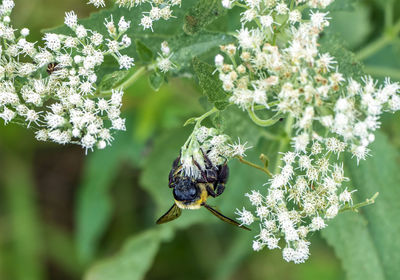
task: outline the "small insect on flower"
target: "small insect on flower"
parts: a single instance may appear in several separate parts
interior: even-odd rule
[[[158,219],[156,223],[159,224],[165,223],[173,220],[177,218],[181,215],[182,209],[199,209],[202,205],[214,215],[223,221],[247,230],[251,230],[234,220],[225,216],[215,209],[207,204],[206,201],[209,196],[216,197],[222,194],[225,188],[229,173],[228,167],[226,163],[216,166],[214,166],[206,154],[203,152],[205,166],[204,170],[193,158],[193,164],[200,170],[201,174],[200,178],[196,178],[192,176],[187,176],[184,172],[183,166],[180,163],[180,155],[173,163],[173,165],[169,175],[169,187],[173,188],[174,204],[163,216]]]
[[[46,70],[49,75],[50,75],[54,72],[60,69],[61,68],[56,66],[58,66],[58,63],[54,62],[51,63],[50,62],[47,66],[47,69]]]

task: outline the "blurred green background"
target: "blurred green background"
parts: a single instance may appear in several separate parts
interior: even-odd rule
[[[33,132],[13,125],[0,125],[0,280],[54,280],[95,279],[279,279],[287,280],[344,279],[346,275],[334,251],[319,234],[312,236],[311,257],[307,263],[299,265],[285,263],[279,250],[254,252],[250,249],[253,233],[244,232],[220,222],[202,211],[191,212],[185,211],[182,218],[171,224],[156,227],[154,222],[173,202],[167,184],[167,175],[172,162],[190,132],[190,128],[181,128],[186,119],[202,114],[201,96],[198,86],[190,80],[173,78],[157,92],[152,91],[145,76],[126,91],[123,113],[127,120],[127,131],[117,136],[111,148],[86,155],[79,147],[41,143],[34,140]],[[332,22],[327,34],[336,34],[351,50],[358,52],[384,34],[390,34],[388,14],[396,21],[400,18],[399,1],[364,0],[356,2],[352,11],[331,11]],[[29,27],[31,31],[30,40],[40,41],[40,30],[62,24],[64,12],[74,9],[80,18],[86,17],[95,9],[79,0],[56,1],[52,0],[17,0],[12,18],[15,28]],[[225,194],[214,201],[226,215],[233,216],[234,210],[245,204],[244,193],[250,189],[260,187],[265,178],[255,170],[235,162],[230,162],[232,172]],[[400,39],[396,32],[384,46],[374,53],[361,57],[366,66],[366,72],[380,79],[388,75],[400,81]],[[400,115],[385,115],[382,129],[395,153],[398,168],[400,145]],[[257,148],[249,153],[249,158],[255,161],[260,151],[274,158],[275,144],[262,138],[253,144]]]

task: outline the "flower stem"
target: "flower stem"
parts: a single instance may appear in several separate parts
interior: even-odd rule
[[[380,192],[376,192],[372,197],[367,199],[363,202],[351,206],[347,206],[339,210],[339,212],[342,212],[350,210],[356,212],[358,212],[358,209],[365,206],[375,203],[375,199],[378,197],[379,193]]]
[[[256,115],[252,109],[248,108],[247,111],[249,115],[249,116],[254,123],[260,126],[265,127],[271,126],[278,122],[280,118],[279,119],[279,114],[274,115],[272,118],[265,120],[261,119]]]
[[[242,157],[240,156],[236,156],[236,157],[240,162],[245,164],[262,171],[263,172],[267,174],[271,177],[274,175],[269,171],[269,169],[265,167],[263,167],[253,163],[246,160]]]
[[[195,121],[200,124],[202,120],[203,120],[213,114],[219,111],[217,108],[213,107],[211,110],[205,113],[199,117],[195,118]]]
[[[193,131],[183,146],[184,147],[190,147],[192,144],[194,135],[194,131],[199,128],[202,121],[209,116],[219,111],[217,108],[213,107],[212,109],[202,115],[201,116],[188,119],[185,123],[184,126],[194,123],[195,123],[195,127],[194,127]]]

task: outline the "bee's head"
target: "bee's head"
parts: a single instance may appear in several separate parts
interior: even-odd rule
[[[175,183],[173,191],[174,198],[178,201],[193,201],[199,198],[200,196],[200,190],[196,182],[189,177],[182,177]]]

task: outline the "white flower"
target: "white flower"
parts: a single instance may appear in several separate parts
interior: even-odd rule
[[[134,59],[126,55],[123,55],[118,58],[118,61],[120,65],[120,69],[127,69],[131,68],[134,64]]]
[[[77,16],[74,11],[73,11],[65,13],[64,23],[68,26],[68,27],[73,28],[77,25]]]
[[[311,230],[316,231],[320,230],[326,227],[326,225],[323,219],[322,218],[317,216],[318,217],[314,217],[312,220],[310,227]]]
[[[141,25],[142,25],[144,29],[148,29],[149,28],[153,30],[152,27],[153,20],[148,16],[143,16],[141,20],[140,26]]]
[[[244,207],[242,211],[241,211],[238,209],[237,208],[235,213],[239,216],[238,219],[241,223],[241,225],[251,225],[254,221],[254,217],[250,211],[247,211]]]
[[[252,191],[252,192],[250,195],[249,193],[245,194],[249,199],[252,205],[256,206],[260,206],[263,201],[263,198],[261,194],[257,191]]]
[[[88,4],[92,4],[97,8],[101,7],[105,7],[105,3],[104,0],[89,0]]]
[[[231,155],[232,157],[237,156],[242,157],[246,156],[245,151],[253,147],[249,146],[251,147],[246,147],[247,143],[248,142],[246,142],[242,144],[240,143],[240,139],[238,139],[238,142],[233,144],[229,144],[229,145],[231,149]]]
[[[44,39],[46,42],[46,46],[50,49],[54,51],[55,51],[59,50],[61,46],[61,42],[58,35],[57,34],[47,33],[46,32]]]
[[[22,29],[21,30],[21,35],[25,37],[29,35],[30,31],[28,28],[24,28]]]
[[[120,19],[119,23],[118,24],[118,29],[120,33],[124,33],[125,32],[129,29],[130,25],[130,21],[126,22],[124,17],[123,15]]]

